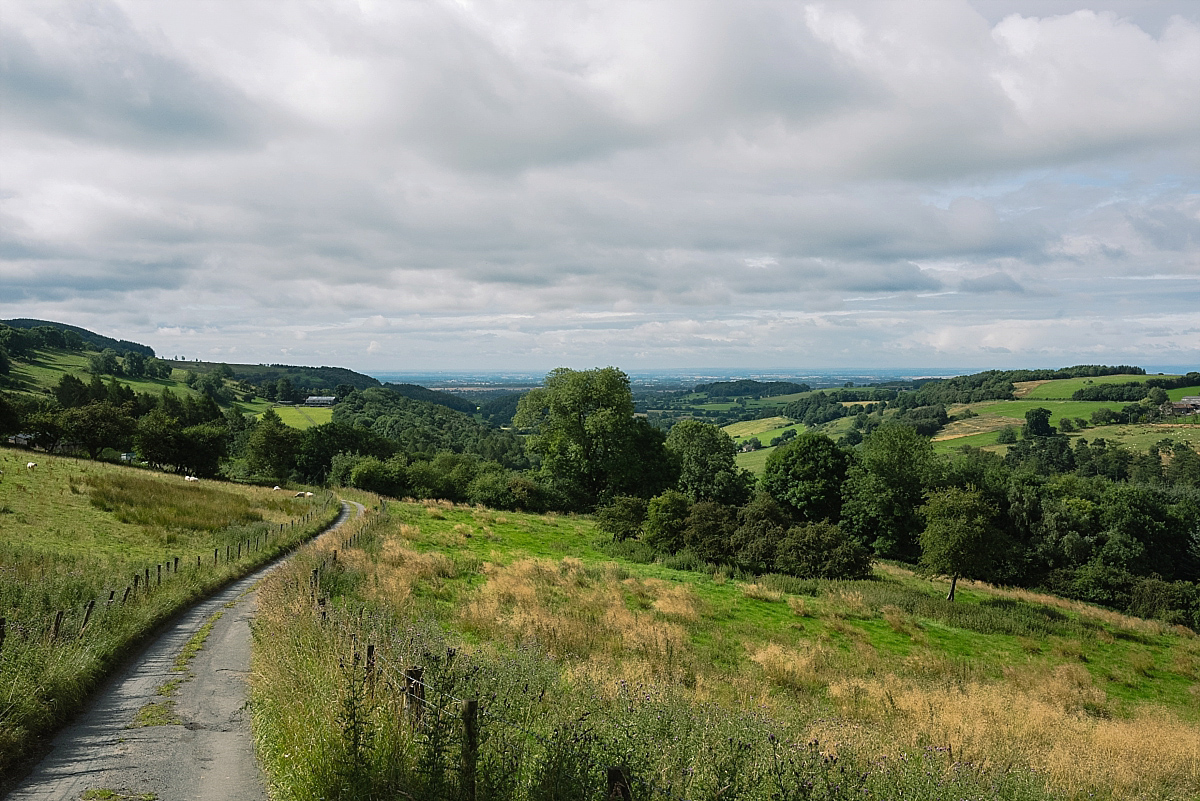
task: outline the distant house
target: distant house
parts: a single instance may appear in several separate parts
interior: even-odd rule
[[[305,406],[318,407],[331,407],[335,405],[336,401],[336,396],[309,396],[304,403]]]

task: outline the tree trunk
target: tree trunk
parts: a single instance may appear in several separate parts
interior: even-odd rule
[[[950,589],[946,599],[948,601],[955,601],[955,596],[956,584],[959,576],[956,572],[952,577],[952,581]]]

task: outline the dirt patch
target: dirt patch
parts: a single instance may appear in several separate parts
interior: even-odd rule
[[[1029,396],[1036,387],[1049,382],[1049,380],[1033,380],[1035,381],[1014,382],[1014,390],[1013,394],[1016,399],[1021,399]]]

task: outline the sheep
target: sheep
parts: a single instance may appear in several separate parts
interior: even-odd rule
[[[200,480],[197,477],[188,475],[190,476],[185,476],[185,481],[196,481]]]
[[[303,492],[298,492],[293,496],[296,498],[300,498],[305,497],[305,493]]]
[[[31,470],[35,469],[38,465],[34,462],[28,462],[26,466],[27,466],[27,469]]]
[[[274,486],[272,491],[280,491],[281,489],[281,487],[277,485],[275,486]]]
[[[314,497],[314,493],[310,492],[305,492],[304,495],[307,498]]]

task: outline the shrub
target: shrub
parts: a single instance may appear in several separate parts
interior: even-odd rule
[[[818,522],[793,527],[779,544],[775,565],[777,571],[805,578],[846,579],[866,578],[870,573],[870,553],[859,542],[836,525],[826,522]]]

